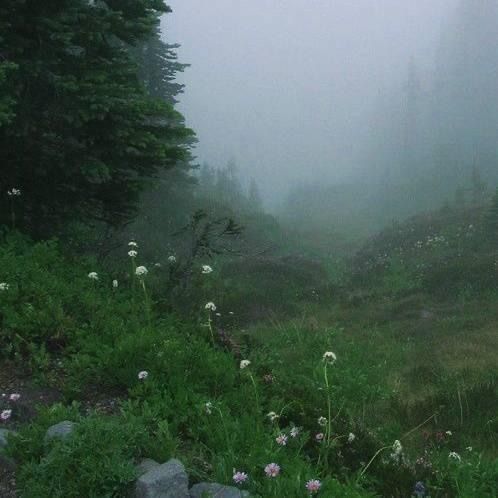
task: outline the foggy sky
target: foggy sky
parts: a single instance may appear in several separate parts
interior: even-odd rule
[[[371,118],[377,96],[406,79],[410,57],[414,58],[422,73],[431,73],[442,27],[452,13],[456,0],[168,0],[174,12],[166,16],[163,29],[167,43],[180,43],[179,61],[191,64],[180,79],[186,86],[179,108],[197,134],[199,141],[196,152],[199,163],[206,161],[215,166],[234,159],[246,178],[254,177],[260,184],[266,199],[280,197],[292,183],[324,178],[332,183],[358,176],[368,165],[362,155],[362,145],[375,123]]]

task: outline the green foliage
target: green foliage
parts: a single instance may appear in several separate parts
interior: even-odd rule
[[[15,117],[14,108],[16,101],[12,91],[11,79],[17,69],[17,65],[15,64],[3,61],[4,62],[0,62],[0,94],[2,95],[0,99],[0,128],[8,124]]]
[[[171,168],[188,157],[186,140],[192,135],[183,125],[183,120],[169,103],[150,97],[139,81],[137,67],[129,48],[145,37],[150,36],[158,21],[158,15],[167,10],[162,0],[142,0],[135,2],[116,0],[103,3],[72,0],[41,2],[6,0],[0,8],[0,21],[8,66],[18,68],[8,80],[10,91],[2,102],[3,120],[9,119],[9,126],[0,127],[0,159],[6,167],[1,186],[0,206],[2,214],[1,223],[10,224],[6,190],[14,186],[22,190],[22,201],[18,207],[18,219],[22,226],[37,236],[52,234],[69,220],[97,221],[118,225],[128,220],[134,212],[145,179],[155,176],[162,170]],[[0,73],[0,85],[4,72],[4,67]]]
[[[75,433],[65,440],[55,440],[47,444],[43,454],[38,460],[33,460],[26,463],[19,474],[18,480],[24,498],[47,496],[56,497],[121,497],[136,477],[133,458],[145,438],[144,427],[140,424],[125,423],[119,419],[88,416],[79,420]]]
[[[155,297],[164,284],[162,270],[150,270],[144,280],[127,279],[127,256],[115,262],[114,274],[107,274],[93,260],[72,260],[61,255],[55,242],[36,244],[11,233],[0,247],[1,280],[11,285],[1,293],[2,328],[14,345],[9,356],[32,365],[42,363],[50,374],[44,379],[62,388],[66,402],[81,401],[86,404],[57,405],[40,411],[36,419],[12,439],[8,452],[19,464],[18,481],[24,496],[124,496],[135,476],[135,464],[144,456],[163,462],[175,455],[185,463],[192,481],[206,480],[232,484],[233,469],[250,473],[250,481],[243,486],[255,497],[306,496],[305,482],[316,478],[323,482],[319,497],[411,496],[416,480],[423,480],[433,497],[487,495],[496,476],[495,461],[483,456],[480,463],[465,455],[471,466],[458,468],[447,455],[471,445],[492,449],[496,441],[495,402],[496,381],[460,366],[452,371],[435,364],[434,348],[428,343],[422,356],[419,343],[407,339],[406,324],[388,323],[377,330],[372,308],[409,305],[410,277],[398,254],[390,259],[388,269],[378,274],[386,280],[371,308],[340,310],[317,285],[327,286],[327,277],[321,264],[300,257],[260,261],[254,267],[246,260],[248,277],[242,278],[238,266],[217,268],[206,276],[200,272],[194,283],[205,296],[214,296],[222,317],[192,308],[190,320],[163,312]],[[243,308],[261,286],[282,295],[267,300],[281,319],[242,331],[235,326],[239,314],[226,316],[231,303]],[[44,444],[43,437],[48,425],[67,419],[79,423],[71,439]],[[465,333],[469,324],[441,320],[439,339]],[[112,414],[93,412],[92,405],[98,407],[101,396],[118,398]],[[302,318],[290,320],[291,310],[277,307],[278,299],[292,301],[303,310]],[[424,249],[423,256],[440,258],[448,249],[437,241]],[[422,430],[444,432],[453,429],[452,440],[422,439]],[[273,480],[265,476],[264,467],[272,461],[280,464],[281,474]],[[393,440],[402,439],[403,457],[398,461],[391,457]],[[221,342],[216,328],[227,328],[234,342]],[[323,363],[324,351],[334,351],[338,358],[332,365]],[[427,392],[425,398],[415,399],[415,387],[422,384]],[[27,303],[33,303],[33,317],[22,314]],[[306,301],[305,293],[317,288],[319,296]],[[283,447],[275,439],[283,433],[289,438]],[[115,274],[121,278],[117,290],[110,283]],[[88,278],[89,271],[98,271],[99,281]],[[240,359],[250,359],[249,367],[240,369]],[[293,426],[301,429],[297,438],[290,437]],[[314,438],[319,431],[327,434],[321,443]],[[266,415],[273,410],[280,416],[273,421]],[[322,427],[318,422],[319,416],[331,420]],[[351,311],[347,328],[339,326]],[[244,286],[232,293],[239,278]],[[478,435],[484,424],[487,430],[485,438]],[[140,371],[148,371],[145,379],[137,378]],[[29,348],[17,335],[29,338]],[[421,467],[421,455],[431,463]],[[141,254],[131,266],[142,263]]]
[[[85,337],[92,331],[97,331],[104,338],[109,332],[118,330],[126,325],[130,327],[137,323],[129,297],[123,289],[121,296],[125,299],[121,304],[113,300],[117,292],[112,293],[112,278],[104,274],[98,275],[99,281],[92,281],[87,274],[95,269],[95,262],[83,259],[78,266],[62,257],[56,242],[52,241],[33,244],[21,236],[14,234],[9,236],[0,247],[0,263],[3,269],[0,276],[0,280],[8,285],[8,289],[0,292],[0,313],[2,334],[0,338],[0,349],[3,357],[11,357],[36,359],[38,354],[45,352],[55,356],[67,348],[73,347],[80,337]]]

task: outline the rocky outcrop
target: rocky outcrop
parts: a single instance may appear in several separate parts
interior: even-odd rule
[[[69,421],[62,421],[48,428],[45,435],[45,443],[55,438],[61,439],[65,439],[69,437],[73,433],[75,428],[77,424],[73,422]]]
[[[179,460],[172,459],[161,465],[150,465],[154,461],[149,460],[147,464],[150,468],[138,478],[135,488],[135,498],[190,498],[188,487],[188,478],[184,466]]]

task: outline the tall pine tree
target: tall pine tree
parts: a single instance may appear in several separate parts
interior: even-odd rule
[[[131,49],[152,36],[159,23],[159,16],[169,10],[162,0],[43,0],[2,0],[0,7],[1,45],[0,86],[7,67],[13,71],[9,79],[9,92],[0,98],[0,160],[3,166],[0,188],[0,223],[8,223],[8,202],[6,191],[14,186],[22,190],[22,217],[24,226],[37,236],[45,236],[57,231],[69,220],[98,221],[118,226],[130,219],[135,211],[145,180],[178,165],[188,157],[188,137],[192,136],[170,101],[151,97],[140,81],[137,63]]]

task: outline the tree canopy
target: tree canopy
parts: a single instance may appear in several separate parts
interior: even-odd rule
[[[132,217],[146,180],[183,163],[188,159],[192,132],[185,127],[183,118],[174,108],[174,101],[157,92],[149,93],[141,77],[135,48],[158,32],[159,16],[171,10],[162,0],[46,0],[3,0],[0,6],[0,159],[4,168],[0,186],[1,224],[9,221],[7,189],[21,189],[22,202],[16,203],[26,228],[36,235],[47,235],[69,220],[97,221],[115,225],[123,224]],[[177,70],[176,66],[170,68],[169,76]]]

